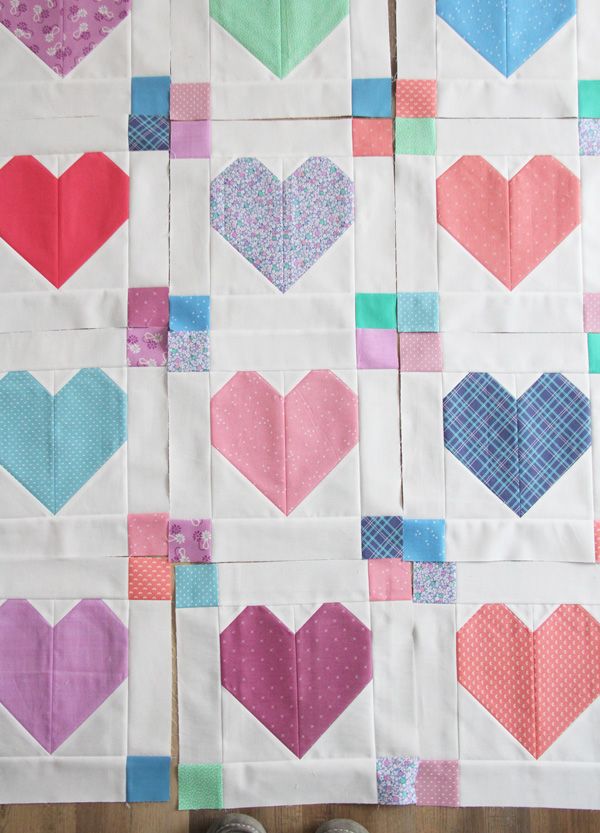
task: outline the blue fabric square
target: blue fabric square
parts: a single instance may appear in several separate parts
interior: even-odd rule
[[[399,516],[364,516],[361,521],[362,559],[384,558],[402,558],[403,534],[403,519]]]
[[[175,570],[176,586],[176,608],[218,607],[218,577],[217,564],[197,564],[177,566]]]
[[[398,294],[397,318],[398,320],[398,332],[439,332],[439,297],[437,293],[427,292],[405,292]]]
[[[136,115],[169,116],[170,76],[148,76],[146,77],[133,77],[131,84],[131,114]]]
[[[168,118],[160,116],[149,116],[131,115],[129,118],[129,128],[128,132],[129,146],[129,151],[148,151],[169,150],[170,123]]]
[[[391,78],[368,78],[364,79],[352,79],[352,115],[360,117],[375,117],[388,118],[392,116]]]
[[[126,763],[126,802],[165,802],[170,800],[170,757],[156,756],[128,756]]]
[[[181,296],[171,295],[170,300],[169,327],[170,331],[191,331],[195,332],[208,330],[210,326],[210,297],[199,295]]]
[[[441,520],[419,519],[403,519],[403,544],[404,560],[418,562],[440,562],[445,561],[445,521]]]

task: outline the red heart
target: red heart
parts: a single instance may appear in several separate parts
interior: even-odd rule
[[[0,169],[0,237],[58,289],[114,234],[128,218],[129,202],[129,176],[103,153],[85,153],[58,178],[33,156],[16,156]]]
[[[437,179],[437,205],[438,223],[489,271],[509,289],[513,289],[559,245],[580,224],[580,183],[578,178],[557,159],[547,156],[534,157],[509,181],[493,166],[480,156],[465,156],[460,159]]]
[[[481,607],[457,633],[457,656],[458,680],[535,758],[539,758],[583,711],[600,695],[600,623],[580,605],[561,605],[533,632],[507,607],[501,604],[488,604]]]

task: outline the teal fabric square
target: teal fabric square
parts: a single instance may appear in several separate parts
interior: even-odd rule
[[[352,115],[356,117],[367,117],[390,118],[392,114],[392,105],[391,78],[364,78],[352,80]]]
[[[185,565],[177,566],[175,570],[176,586],[176,608],[218,607],[218,569],[217,564],[197,564],[195,565]]]
[[[170,76],[140,76],[132,78],[131,87],[131,115],[139,115],[169,116]]]
[[[407,292],[398,294],[397,311],[397,324],[399,332],[439,332],[439,297],[437,293],[427,292]]]
[[[169,301],[169,330],[174,331],[204,331],[210,328],[210,297],[201,295],[180,296],[171,295]]]
[[[445,561],[445,521],[434,519],[403,519],[403,553],[405,561],[422,562],[440,562]]]
[[[156,756],[128,756],[126,763],[126,802],[165,802],[170,800],[170,757]]]

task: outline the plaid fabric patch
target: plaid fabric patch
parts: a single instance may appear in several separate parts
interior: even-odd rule
[[[400,516],[364,516],[361,521],[362,553],[363,559],[380,558],[403,558],[403,522]]]
[[[169,150],[169,119],[165,117],[149,115],[129,115],[129,151],[146,151]]]
[[[488,373],[470,373],[443,399],[445,447],[486,486],[521,518],[591,445],[590,405],[588,398],[560,373],[544,373],[518,400]]]

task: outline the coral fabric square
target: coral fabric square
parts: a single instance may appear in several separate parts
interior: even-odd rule
[[[440,333],[411,333],[401,332],[399,336],[399,358],[401,372],[438,372],[443,370],[443,364],[441,338]]]
[[[386,558],[388,559],[373,559],[368,561],[369,590],[369,597],[371,601],[402,600],[410,600],[412,596],[412,583],[411,564],[397,559]]]
[[[128,596],[130,600],[170,600],[172,595],[171,590],[171,569],[167,557],[136,557],[128,558],[129,586]]]
[[[452,760],[420,760],[416,783],[416,790],[417,804],[433,806],[459,806],[459,768],[458,761]]]
[[[210,120],[200,120],[198,121],[176,121],[171,124],[171,147],[170,154],[172,158],[210,158],[211,144]]]
[[[393,137],[392,120],[386,119],[353,118],[352,124],[353,156],[358,157],[376,157],[393,155]]]
[[[167,364],[167,352],[168,332],[166,328],[152,327],[143,327],[141,328],[128,328],[127,337],[127,365],[133,367],[161,367]]]
[[[396,89],[396,116],[406,118],[435,118],[437,111],[437,84],[435,80],[423,79],[398,79]]]
[[[167,327],[169,320],[169,292],[168,287],[145,287],[141,288],[130,288],[128,292],[128,326],[133,327],[145,327],[149,326],[160,327]]]
[[[600,293],[584,293],[584,331],[588,333],[600,333]]]
[[[171,85],[170,108],[171,119],[175,121],[189,121],[208,120],[210,116],[210,83],[176,83]]]
[[[168,513],[147,513],[145,514],[128,514],[128,532],[129,556],[167,556],[167,535]]]
[[[357,358],[357,368],[362,369],[397,369],[399,365],[398,356],[398,346],[397,342],[398,336],[396,330],[372,329],[357,329],[356,334]]]

